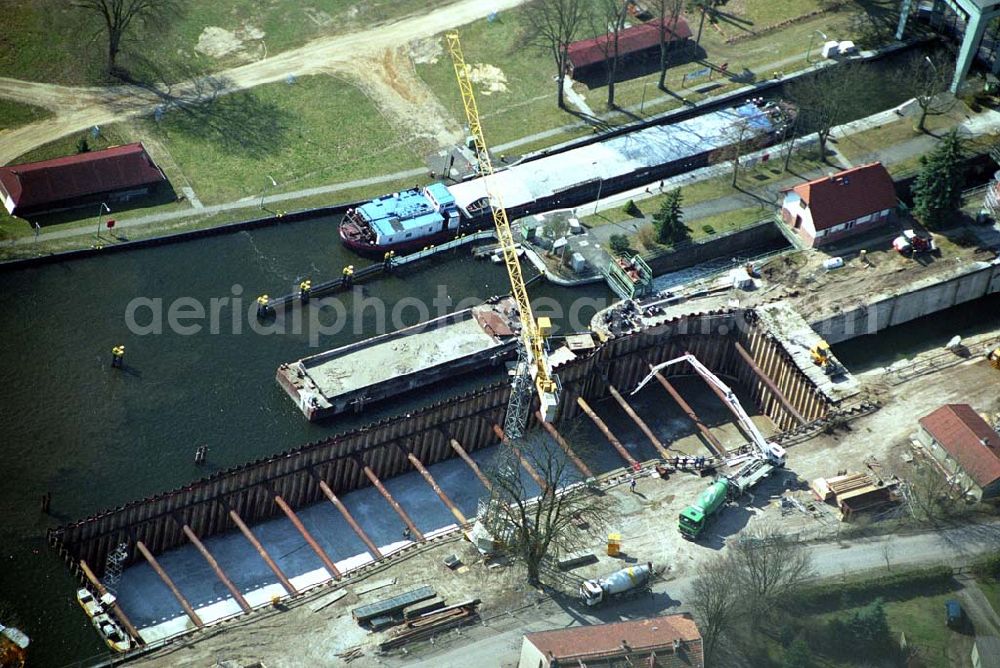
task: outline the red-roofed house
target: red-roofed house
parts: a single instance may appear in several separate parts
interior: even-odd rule
[[[1000,496],[1000,436],[969,404],[948,404],[919,419],[920,428],[916,437],[955,477],[955,484],[979,500]]]
[[[0,167],[0,196],[7,211],[13,215],[48,213],[93,203],[121,201],[149,194],[162,183],[167,179],[140,142],[50,160]]]
[[[786,190],[781,212],[783,221],[812,247],[818,247],[870,229],[887,222],[893,217],[897,204],[897,199],[892,178],[881,163],[876,162],[844,170],[835,174],[803,183]]]
[[[640,56],[645,55],[653,49],[659,49],[660,29],[661,24],[667,26],[666,40],[676,48],[685,46],[692,33],[684,17],[677,17],[675,21],[665,18],[627,27],[618,33],[618,52],[620,58]],[[572,43],[568,46],[568,76],[573,76],[588,68],[604,64],[607,59],[613,55],[613,44],[611,35],[602,35],[593,38]]]
[[[525,634],[518,668],[565,668],[574,667],[599,668],[626,665],[667,668],[704,668],[702,639],[694,621],[686,613],[605,624],[575,627]]]

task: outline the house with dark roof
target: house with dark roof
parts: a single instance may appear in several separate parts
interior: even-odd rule
[[[891,176],[880,162],[855,167],[786,189],[781,211],[782,220],[811,247],[819,247],[885,224],[893,218],[898,201]]]
[[[156,165],[140,142],[38,162],[11,165],[0,167],[0,198],[10,214],[20,216],[47,213],[93,204],[120,202],[151,194],[167,180],[161,169]]]
[[[623,665],[644,666],[652,668],[704,668],[702,637],[693,619],[688,614],[675,614],[652,618],[574,627],[531,633],[524,636],[518,668],[610,668]]]
[[[920,428],[916,436],[917,440],[934,456],[949,473],[955,486],[976,499],[987,499],[1000,496],[1000,435],[969,404],[947,404],[919,419]]]
[[[666,30],[665,39],[672,49],[685,48],[692,33],[687,23],[683,17],[678,16],[675,20],[665,17],[652,21],[628,27],[618,32],[618,52],[620,60],[641,58],[659,52],[660,28],[662,24]],[[567,73],[570,77],[579,78],[604,73],[605,62],[614,55],[613,35],[607,34],[569,44],[567,51],[568,58]]]

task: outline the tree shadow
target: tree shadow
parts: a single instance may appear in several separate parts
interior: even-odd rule
[[[749,27],[756,25],[753,21],[733,14],[727,13],[717,9],[713,9],[712,13],[716,20],[723,22],[753,35],[754,31]]]
[[[186,64],[162,66],[146,61],[145,76],[127,78],[128,83],[145,91],[159,102],[153,113],[153,117],[167,136],[177,133],[201,142],[208,142],[227,152],[241,154],[247,157],[258,158],[271,154],[282,145],[286,135],[293,127],[294,115],[276,103],[265,99],[252,89],[240,90],[231,79],[219,75],[205,74]],[[176,84],[159,83],[172,80],[182,81]]]

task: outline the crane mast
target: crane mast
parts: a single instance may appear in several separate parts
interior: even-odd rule
[[[445,38],[452,60],[461,95],[470,133],[473,139],[479,170],[491,210],[496,231],[508,275],[513,297],[519,310],[522,346],[519,351],[519,362],[512,386],[511,398],[505,423],[505,431],[510,439],[519,439],[525,424],[529,402],[527,375],[533,376],[536,390],[540,400],[540,412],[546,421],[553,419],[558,403],[558,382],[550,370],[544,342],[547,326],[535,320],[517,254],[517,249],[508,216],[500,195],[493,187],[494,170],[482,129],[472,81],[464,57],[459,36],[456,32],[448,32]]]

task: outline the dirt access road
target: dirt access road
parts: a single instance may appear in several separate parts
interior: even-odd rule
[[[383,52],[483,18],[487,11],[503,11],[520,5],[524,0],[495,0],[486,7],[478,0],[461,0],[453,4],[428,13],[403,18],[359,32],[316,39],[301,47],[251,63],[215,73],[211,77],[220,87],[213,87],[212,94],[224,94],[286,79],[288,75],[300,76],[334,72],[356,73],[359,60],[381,61]],[[196,102],[204,97],[207,79],[193,80],[152,91],[131,85],[102,88],[88,87],[72,87],[0,78],[0,97],[47,108],[55,113],[55,117],[0,134],[0,164],[6,164],[29,150],[63,136],[92,127],[151,113],[155,107],[169,100]]]

